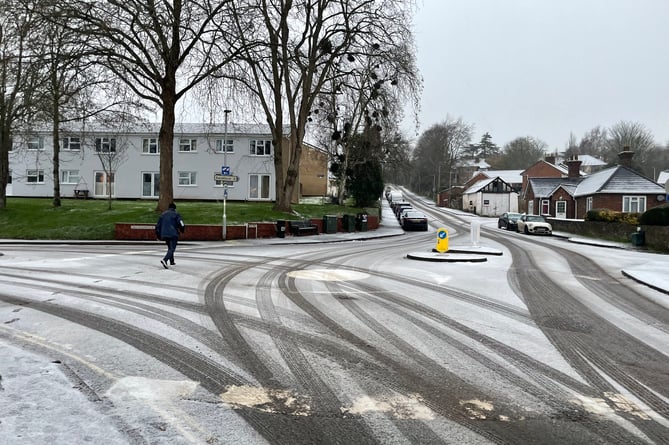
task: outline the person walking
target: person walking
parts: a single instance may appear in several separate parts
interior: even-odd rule
[[[170,265],[175,265],[174,257],[174,253],[176,249],[179,236],[179,233],[184,233],[185,229],[185,225],[181,216],[176,210],[176,206],[173,202],[169,204],[168,209],[161,214],[155,227],[155,231],[157,239],[165,242],[167,246],[167,251],[164,257],[161,261],[162,266],[166,269],[168,269],[168,261]]]

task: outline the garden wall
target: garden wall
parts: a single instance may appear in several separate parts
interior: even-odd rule
[[[271,238],[277,237],[277,227],[275,222],[259,222],[240,225],[226,225],[226,240],[240,239]],[[155,224],[130,223],[115,223],[114,240],[155,240]],[[191,241],[223,241],[222,225],[197,225],[187,225],[184,235],[180,235],[180,240]],[[367,230],[376,230],[379,225],[379,217],[368,215]],[[323,233],[323,219],[312,217],[311,222],[317,226],[319,233]],[[342,216],[337,216],[337,232],[343,232],[344,225]],[[287,227],[286,236],[290,236],[289,226]]]
[[[611,222],[557,219],[555,218],[547,218],[556,232],[564,232],[581,236],[621,242],[631,242],[631,234],[637,231],[638,226],[644,232],[645,246],[650,249],[658,252],[669,253],[669,226],[657,226],[639,225]]]

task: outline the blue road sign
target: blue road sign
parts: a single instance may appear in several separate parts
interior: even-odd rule
[[[228,166],[222,166],[221,169],[221,174],[224,175],[230,175],[230,167]]]

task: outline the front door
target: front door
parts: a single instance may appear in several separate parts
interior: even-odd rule
[[[556,218],[561,218],[565,219],[567,216],[567,210],[566,201],[556,201],[555,214]]]

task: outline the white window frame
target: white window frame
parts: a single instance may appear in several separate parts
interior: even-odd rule
[[[590,196],[586,198],[585,209],[586,213],[587,212],[593,209],[593,197]]]
[[[219,153],[223,153],[224,151],[224,146],[225,148],[225,152],[228,153],[234,153],[234,140],[232,139],[228,139],[218,138],[220,139],[215,139],[215,152]]]
[[[115,196],[115,172],[108,173],[111,178],[111,183],[107,183],[107,172],[98,170],[97,169],[94,173],[95,182],[94,180],[94,196],[102,196],[106,197],[110,195],[109,194],[108,187],[111,187],[111,197]]]
[[[31,136],[27,138],[27,148],[29,151],[33,151],[44,150],[44,140],[42,136]]]
[[[142,138],[142,154],[151,155],[160,154],[160,150],[158,138]]]
[[[116,153],[116,138],[112,137],[95,137],[95,153]]]
[[[197,186],[197,171],[178,171],[178,186]]]
[[[550,200],[546,199],[541,199],[540,202],[540,215],[550,215]]]
[[[40,169],[29,169],[27,170],[26,171],[26,183],[31,184],[44,184],[44,170]]]
[[[65,137],[61,139],[61,146],[62,150],[67,151],[81,151],[81,141],[80,137]]]
[[[160,176],[159,172],[150,172],[141,172],[141,179],[142,189],[141,193],[143,198],[159,198],[159,180]],[[149,182],[151,193],[146,195],[144,186],[146,185],[145,179],[146,175],[150,175],[151,179],[150,184]]]
[[[630,195],[622,197],[622,213],[641,213],[645,212],[646,208],[646,196],[638,195],[635,196]],[[631,209],[636,206],[636,211]]]
[[[249,152],[251,156],[271,156],[271,147],[272,145],[271,140],[256,140],[252,139],[250,142],[250,152]]]
[[[78,184],[81,177],[80,176],[79,170],[61,170],[61,175],[60,180],[61,184]]]
[[[249,174],[249,190],[248,194],[249,200],[266,201],[270,201],[271,191],[271,174]],[[264,186],[262,185],[266,183],[266,191]]]
[[[179,152],[196,152],[197,150],[197,139],[181,138],[179,140]]]

